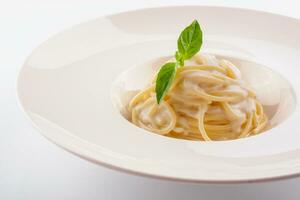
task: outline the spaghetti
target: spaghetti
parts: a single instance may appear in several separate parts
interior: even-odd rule
[[[256,99],[255,94],[242,80],[241,74],[238,68],[229,61],[222,59],[217,59],[214,55],[206,54],[198,54],[186,62],[184,67],[178,68],[173,82],[168,92],[159,105],[155,97],[155,77],[151,83],[132,98],[128,106],[132,122],[142,128],[166,136],[191,140],[203,140],[207,141],[216,140],[229,140],[247,137],[262,132],[268,123],[268,119],[263,110],[261,103]]]

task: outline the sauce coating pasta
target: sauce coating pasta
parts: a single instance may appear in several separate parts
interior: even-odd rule
[[[138,126],[155,133],[171,137],[192,140],[203,140],[207,141],[216,140],[229,140],[247,137],[262,132],[268,123],[268,119],[263,110],[261,103],[256,99],[255,92],[250,89],[242,79],[242,75],[237,67],[227,60],[221,59],[217,59],[214,55],[206,54],[197,54],[191,59],[186,61],[184,67],[178,68],[173,82],[168,92],[162,101],[158,105],[155,96],[155,76],[151,83],[132,98],[128,106],[131,121]]]

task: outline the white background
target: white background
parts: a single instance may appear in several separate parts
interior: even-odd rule
[[[239,199],[247,200],[262,199],[300,199],[300,178],[269,183],[230,185],[217,185],[177,183],[134,176],[101,167],[79,158],[59,148],[45,139],[36,131],[26,119],[18,106],[16,98],[16,80],[18,72],[26,58],[37,45],[52,35],[68,27],[90,19],[109,14],[132,9],[165,5],[201,4],[208,5],[221,5],[262,10],[300,18],[300,6],[297,1],[285,0],[280,1],[262,0],[243,0],[238,1],[230,0],[189,1],[143,0],[136,1],[132,0],[109,0],[105,1],[97,0],[45,0],[7,1],[0,0],[0,200],[13,200],[17,199],[34,200],[79,200],[120,199],[124,200],[135,199],[153,200],[168,199],[176,200],[189,199],[228,199],[232,200]]]

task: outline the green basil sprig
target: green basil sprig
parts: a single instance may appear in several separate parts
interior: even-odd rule
[[[197,20],[195,20],[182,31],[177,41],[177,50],[175,54],[176,62],[169,62],[165,64],[161,67],[156,80],[156,88],[155,88],[157,103],[159,104],[166,94],[171,85],[176,73],[178,66],[184,66],[184,61],[192,57],[200,50],[202,43],[202,31],[199,24]]]

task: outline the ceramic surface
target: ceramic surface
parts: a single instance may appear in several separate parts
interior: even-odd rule
[[[65,149],[84,158],[100,164],[138,174],[169,179],[196,182],[246,182],[266,180],[295,176],[300,174],[300,134],[298,126],[300,115],[297,98],[300,92],[299,66],[300,60],[300,21],[295,19],[273,14],[243,9],[199,6],[181,6],[146,9],[122,13],[93,20],[73,27],[51,38],[35,49],[24,65],[19,75],[18,84],[18,96],[23,109],[28,117],[44,136]],[[204,43],[201,51],[228,57],[240,64],[242,72],[246,80],[257,92],[258,97],[269,111],[274,127],[261,135],[232,141],[216,142],[205,142],[178,140],[157,135],[139,128],[130,123],[120,114],[123,104],[122,94],[129,90],[137,90],[143,87],[147,79],[155,71],[156,63],[175,52],[177,36],[182,29],[194,19],[198,19],[204,32]]]

